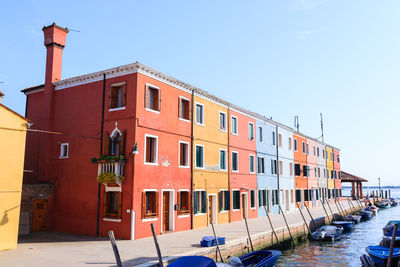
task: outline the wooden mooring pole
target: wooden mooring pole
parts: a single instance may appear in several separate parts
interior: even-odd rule
[[[309,227],[302,212],[300,207],[299,206],[298,202],[296,202],[298,208],[300,212],[301,216],[302,217],[305,224],[307,228],[309,234],[311,237],[311,232]]]
[[[392,240],[391,238],[390,249],[387,263],[387,267],[390,267],[391,265],[393,254],[394,247],[396,236],[397,230],[397,226],[398,228],[397,224],[394,224],[393,229]]]
[[[153,237],[156,248],[157,253],[160,267],[161,267],[165,266],[163,264],[161,253],[157,239],[153,223],[150,224],[151,228]]]
[[[326,209],[322,200],[320,198],[320,201],[324,210],[326,215],[327,215],[328,221],[330,224],[331,222],[331,221],[329,217],[329,214],[328,214]]]
[[[342,207],[345,205],[342,206],[339,200],[337,202],[342,211],[344,218],[346,215],[346,213],[344,208]]]
[[[119,253],[115,240],[114,234],[112,230],[108,232],[109,237],[112,247],[116,261],[117,265],[117,267],[122,267],[122,264]]]
[[[247,217],[245,216],[244,218],[247,232],[249,241],[250,242],[251,250],[254,251],[254,250],[250,234],[247,221]]]
[[[288,230],[292,243],[294,249],[295,245],[294,240],[292,235],[291,232],[290,228],[287,222],[286,218],[282,209],[280,205],[278,205],[284,220]]]
[[[315,228],[317,229],[318,228],[309,210],[307,205],[305,205],[307,211],[313,223]]]
[[[264,209],[266,213],[268,220],[274,235],[280,248],[283,249],[282,245],[281,245],[277,235],[274,229],[269,215],[266,207],[264,205]]]
[[[326,201],[328,205],[328,207],[332,215],[332,220],[334,220],[334,214],[329,204],[329,201],[326,197]]]
[[[219,247],[219,245],[218,238],[217,238],[213,223],[211,223],[211,225],[213,232],[214,237],[216,241],[217,250],[219,254],[221,262],[224,263],[222,256],[221,251]]]
[[[336,206],[339,213],[339,215],[343,216],[344,218],[344,216],[341,211],[337,203],[336,198],[334,198],[334,202]]]

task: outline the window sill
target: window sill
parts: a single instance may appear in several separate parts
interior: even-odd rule
[[[240,211],[240,209],[232,209],[233,212]]]
[[[145,110],[148,111],[158,114],[160,113],[160,111],[151,109],[152,108],[147,108],[146,106]]]
[[[230,211],[228,210],[222,210],[224,211],[219,211],[219,213],[226,213]]]
[[[114,222],[122,222],[122,220],[121,219],[107,218],[103,218],[103,221]]]
[[[154,163],[148,162],[144,162],[144,165],[147,165],[158,166],[158,162]]]
[[[252,207],[249,209],[254,210],[256,209],[256,207]]]
[[[238,173],[240,171],[238,170],[232,170],[233,173]]]
[[[142,222],[154,221],[157,221],[159,219],[156,217],[152,218],[144,218],[143,217]]]
[[[188,164],[187,166],[183,165],[179,165],[179,168],[190,168],[190,166]]]
[[[205,126],[204,122],[203,124],[196,122],[195,124],[199,126],[203,126],[204,127]]]
[[[233,135],[238,136],[238,133],[230,133]]]
[[[190,119],[187,119],[179,117],[179,120],[190,123],[191,122]]]
[[[199,216],[206,215],[206,213],[196,213],[195,216]]]
[[[190,217],[190,214],[187,214],[183,215],[178,215],[178,218],[185,218]]]
[[[127,109],[126,108],[124,105],[123,107],[111,108],[110,107],[109,112],[123,110]]]
[[[204,170],[206,168],[202,167],[195,167],[195,169]]]
[[[67,156],[60,156],[59,159],[66,159],[70,157]]]
[[[218,130],[221,132],[227,133],[226,132],[228,131],[221,129]]]

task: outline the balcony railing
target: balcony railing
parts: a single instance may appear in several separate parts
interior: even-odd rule
[[[121,182],[119,178],[121,176],[123,176],[124,160],[120,160],[118,161],[102,162],[98,162],[98,175],[99,175],[105,172],[113,173],[116,175],[117,179],[116,183],[120,186],[121,184]]]

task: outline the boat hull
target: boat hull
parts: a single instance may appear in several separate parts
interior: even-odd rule
[[[376,265],[381,266],[386,266],[387,264],[390,249],[386,247],[378,246],[368,246],[366,250],[366,251]],[[393,252],[392,262],[391,266],[397,266],[398,263],[400,258],[400,252],[399,248],[395,248]]]
[[[351,231],[353,229],[354,223],[353,221],[334,221],[333,220],[332,225],[344,227],[342,228],[347,231]]]
[[[280,256],[281,256],[282,252],[277,250],[264,250],[260,251],[254,251],[239,258],[242,262],[243,266],[265,267],[270,267],[275,266],[276,263]]]

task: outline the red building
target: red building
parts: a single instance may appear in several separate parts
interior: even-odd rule
[[[249,123],[256,125],[255,119],[252,118],[240,111],[238,107],[233,107],[229,109],[229,116],[230,120],[229,125],[229,153],[227,154],[237,157],[237,163],[238,167],[235,172],[232,167],[234,161],[233,157],[230,161],[229,178],[231,192],[240,192],[240,205],[236,205],[241,209],[234,208],[230,209],[230,221],[237,221],[242,219],[246,216],[249,218],[253,218],[257,217],[257,202],[256,198],[257,194],[257,166],[256,139],[249,138]]]
[[[191,172],[191,88],[187,85],[139,63],[131,64],[68,79],[61,80],[62,53],[68,31],[54,24],[43,28],[47,50],[46,73],[45,84],[23,90],[27,96],[26,115],[34,123],[32,128],[39,131],[28,133],[25,166],[26,172],[23,181],[27,184],[48,183],[52,185],[52,195],[48,199],[47,219],[43,223],[43,229],[72,233],[105,236],[109,230],[114,230],[117,237],[127,239],[141,238],[151,234],[150,223],[154,223],[157,233],[168,231],[179,231],[191,228],[190,207]]]

